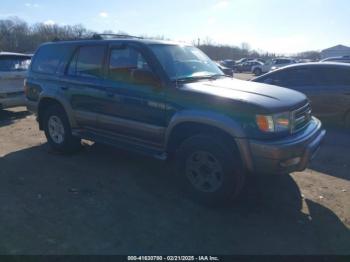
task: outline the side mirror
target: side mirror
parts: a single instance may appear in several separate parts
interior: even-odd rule
[[[160,82],[159,78],[150,71],[148,70],[136,69],[132,71],[132,77],[135,82],[141,84],[146,84],[156,86],[160,86]]]

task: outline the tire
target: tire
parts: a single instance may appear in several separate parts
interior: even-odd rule
[[[176,168],[178,175],[183,182],[185,190],[194,198],[205,204],[212,206],[222,206],[231,203],[239,194],[244,184],[245,177],[238,152],[235,152],[233,144],[225,142],[223,137],[204,134],[200,134],[189,138],[182,143],[176,153]]]
[[[253,75],[260,76],[262,74],[262,70],[259,68],[255,68],[253,72],[255,74]]]
[[[61,106],[57,105],[53,105],[48,108],[44,114],[43,124],[45,135],[50,146],[56,151],[64,154],[71,153],[78,151],[81,147],[81,139],[73,136],[72,134],[70,125],[66,114],[64,110]]]

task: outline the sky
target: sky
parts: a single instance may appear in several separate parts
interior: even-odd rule
[[[162,36],[176,41],[191,42],[196,39],[200,38],[202,42],[206,39],[210,39],[213,43],[235,45],[239,46],[244,42],[249,43],[251,48],[260,51],[282,54],[290,54],[310,50],[321,50],[339,44],[350,46],[350,0],[175,0],[128,0],[57,0],[53,1],[45,0],[1,0],[0,19],[16,16],[29,23],[43,22],[49,24],[70,25],[81,24],[89,29],[100,32],[105,30],[122,31],[132,35]]]

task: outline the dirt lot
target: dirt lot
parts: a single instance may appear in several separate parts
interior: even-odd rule
[[[101,145],[86,145],[81,152],[71,156],[57,155],[48,148],[43,135],[39,130],[33,116],[19,108],[0,112],[0,254],[157,254],[161,253],[184,254],[350,254],[350,169],[350,134],[335,128],[329,130],[325,143],[318,156],[307,171],[283,176],[257,176],[249,179],[248,184],[241,197],[234,206],[224,209],[210,209],[186,199],[176,185],[176,180],[166,163],[124,152]]]

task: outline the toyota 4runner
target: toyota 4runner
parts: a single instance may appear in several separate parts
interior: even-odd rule
[[[203,53],[195,47],[177,43],[118,36],[110,38],[99,36],[92,39],[72,41],[58,41],[44,44],[35,52],[25,84],[25,91],[28,109],[36,113],[40,129],[44,131],[49,144],[56,150],[63,153],[76,151],[81,145],[81,139],[85,139],[108,144],[163,159],[173,159],[179,176],[194,195],[206,201],[218,203],[237,196],[244,183],[245,176],[250,173],[285,173],[304,170],[318,149],[325,134],[318,119],[312,117],[310,105],[305,95],[292,90],[276,86],[233,79],[224,75],[217,66]]]

